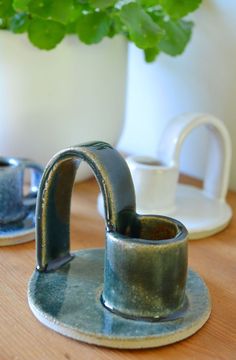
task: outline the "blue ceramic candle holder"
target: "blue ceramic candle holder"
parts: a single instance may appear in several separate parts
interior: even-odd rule
[[[26,159],[4,157],[0,157],[0,246],[11,245],[28,241],[34,239],[35,225],[35,220],[34,218],[37,193],[39,184],[43,171],[42,167],[33,161]],[[30,188],[26,196],[23,190],[25,173],[26,169],[31,170]]]
[[[141,348],[165,345],[181,340],[193,334],[207,321],[211,309],[208,290],[201,278],[187,267],[187,230],[181,223],[168,217],[149,215],[138,215],[135,210],[135,193],[128,166],[119,153],[108,144],[101,142],[95,142],[67,149],[55,155],[45,170],[40,186],[37,207],[36,239],[37,243],[37,266],[29,282],[28,297],[31,310],[42,323],[60,333],[75,339],[102,346],[121,348]],[[103,194],[105,206],[106,243],[105,249],[82,250],[75,253],[70,253],[70,206],[72,189],[76,172],[82,160],[87,162],[93,171]]]

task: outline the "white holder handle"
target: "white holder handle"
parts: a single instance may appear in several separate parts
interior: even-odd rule
[[[205,175],[203,192],[208,197],[224,201],[227,193],[229,178],[232,150],[230,136],[223,122],[211,115],[205,114],[192,113],[190,114],[184,114],[173,120],[164,132],[159,145],[158,155],[158,159],[167,165],[179,167],[180,154],[183,143],[188,135],[196,128],[200,126],[205,125],[209,131],[210,141],[207,166]]]

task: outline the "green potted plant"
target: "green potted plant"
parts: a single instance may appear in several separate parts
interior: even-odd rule
[[[70,144],[91,139],[100,139],[115,143],[118,139],[122,128],[125,99],[126,59],[127,40],[134,43],[137,47],[143,49],[146,61],[151,63],[161,51],[173,56],[181,54],[184,50],[191,37],[193,23],[183,18],[189,13],[198,8],[202,0],[145,0],[133,1],[119,0],[0,0],[0,70],[2,74],[0,88],[3,92],[0,117],[2,125],[0,150],[2,154],[28,156],[45,163],[55,151]]]

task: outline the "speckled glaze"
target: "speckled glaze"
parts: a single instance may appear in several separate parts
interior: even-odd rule
[[[49,271],[58,267],[63,263],[71,259],[69,248],[70,244],[70,211],[71,195],[76,172],[82,160],[86,161],[93,171],[98,182],[104,197],[106,215],[105,220],[107,232],[116,231],[122,234],[126,234],[130,227],[136,216],[135,209],[135,196],[133,184],[128,167],[126,163],[118,152],[108,144],[103,142],[95,142],[67,149],[60,152],[53,157],[46,168],[40,184],[36,210],[37,214],[37,229],[36,233],[37,247],[37,269],[40,271]]]
[[[36,204],[37,187],[43,171],[41,167],[37,164],[25,159],[10,158],[0,157],[0,225],[18,221],[23,219],[26,215],[28,211],[28,207]],[[23,193],[24,171],[27,168],[32,168],[34,171],[32,176],[33,182],[30,194],[24,197]]]
[[[128,167],[120,154],[107,143],[97,142],[70,148],[55,155],[46,168],[40,186],[37,207],[36,239],[37,243],[37,267],[29,283],[28,299],[31,309],[38,319],[46,325],[61,333],[86,342],[112,347],[131,348],[158,346],[177,341],[191,335],[205,323],[210,313],[210,303],[207,288],[198,276],[190,271],[187,278],[187,231],[180,222],[166,217],[156,216],[139,216],[136,212],[134,188]],[[69,250],[70,241],[69,228],[71,194],[75,175],[81,160],[85,160],[93,170],[101,189],[105,205],[106,249],[80,251],[72,255]]]
[[[36,199],[39,183],[44,169],[39,165],[27,159],[0,157],[0,246],[11,245],[28,241],[34,238],[35,219],[34,221]],[[29,193],[27,195],[23,195],[24,177],[25,168],[32,169],[31,176],[31,184]]]
[[[155,347],[170,344],[183,339],[193,334],[204,325],[210,314],[209,294],[206,286],[200,277],[194,272],[189,269],[187,278],[186,295],[188,305],[185,311],[179,314],[177,319],[170,319],[163,321],[145,321],[129,319],[118,315],[106,309],[100,301],[103,285],[104,249],[90,249],[79,251],[73,254],[73,260],[65,264],[56,270],[46,273],[34,272],[30,281],[28,295],[30,308],[39,321],[48,327],[62,334],[78,340],[93,344],[114,348],[133,349]]]
[[[15,222],[11,222],[6,224],[2,224],[0,227],[0,246],[7,246],[19,244],[27,242],[33,240],[35,237],[35,208],[33,207],[29,207],[27,213],[24,218],[20,220]]]
[[[183,225],[172,219],[156,216],[137,216],[131,227],[128,235],[123,235],[116,232],[106,232],[106,249],[104,279],[104,287],[102,297],[104,305],[109,309],[123,316],[139,319],[145,318],[150,321],[154,321],[162,318],[172,317],[186,306],[185,290],[187,271],[187,232]]]

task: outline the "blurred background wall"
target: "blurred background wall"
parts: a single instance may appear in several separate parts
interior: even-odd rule
[[[230,187],[236,190],[236,65],[236,0],[204,0],[202,5],[198,11],[190,17],[195,23],[192,40],[184,54],[176,58],[171,58],[162,53],[154,64],[145,64],[142,52],[129,44],[129,59],[126,117],[124,131],[118,146],[120,150],[133,154],[143,154],[155,156],[162,132],[172,118],[182,113],[189,112],[207,112],[219,117],[225,124],[230,132],[233,148],[232,167],[230,181]],[[206,128],[198,128],[186,140],[182,149],[181,158],[181,171],[200,178],[204,176],[205,163],[208,139]]]

